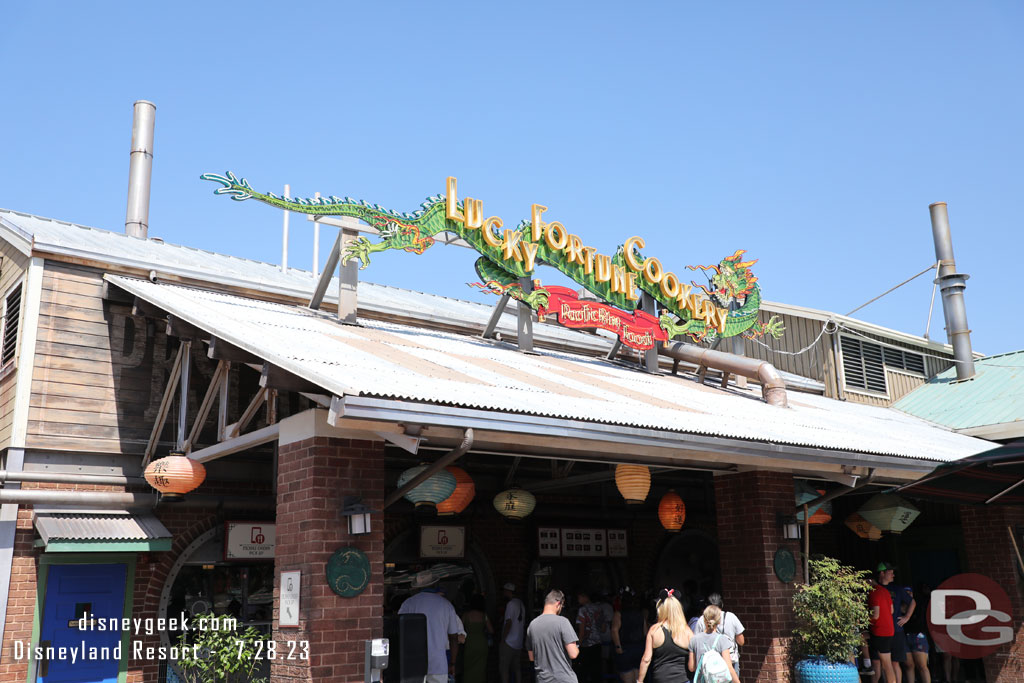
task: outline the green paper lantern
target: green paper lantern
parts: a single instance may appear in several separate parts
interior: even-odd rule
[[[871,498],[858,510],[858,514],[869,523],[884,532],[901,533],[917,518],[920,512],[915,506],[899,496],[894,494],[877,494]]]
[[[427,505],[434,506],[450,497],[455,490],[457,485],[456,477],[450,472],[446,470],[440,470],[418,485],[405,493],[404,497],[418,507]],[[406,470],[400,475],[397,485],[401,488],[428,467],[427,463]]]

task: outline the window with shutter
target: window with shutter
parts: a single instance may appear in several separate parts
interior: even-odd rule
[[[841,336],[840,343],[844,374],[844,386],[849,389],[858,389],[887,394],[886,368],[903,370],[924,375],[924,360],[922,355],[894,347],[885,346],[861,339]]]
[[[0,367],[6,366],[15,359],[17,347],[21,304],[22,287],[19,282],[7,295],[4,301],[2,345],[0,349]]]

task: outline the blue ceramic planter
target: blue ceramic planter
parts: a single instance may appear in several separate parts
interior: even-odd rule
[[[799,661],[795,667],[796,683],[859,683],[860,679],[856,665],[851,663],[832,663],[823,658],[812,658]]]

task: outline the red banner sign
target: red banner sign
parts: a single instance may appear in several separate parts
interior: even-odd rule
[[[559,323],[572,328],[597,328],[616,333],[624,345],[637,350],[647,350],[655,347],[655,342],[669,340],[666,331],[661,328],[658,320],[655,316],[640,310],[630,313],[599,302],[580,300],[576,292],[566,287],[554,286],[544,286],[549,293],[548,306],[537,309],[540,315],[556,315]]]

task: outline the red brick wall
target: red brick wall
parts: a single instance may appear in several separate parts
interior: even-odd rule
[[[1017,556],[1006,527],[1024,526],[1024,509],[1016,506],[991,506],[985,507],[961,506],[961,516],[969,571],[985,575],[995,581],[1005,589],[1011,600],[1015,640],[984,660],[986,679],[990,683],[1024,683],[1024,596],[1018,574]]]
[[[34,610],[36,599],[37,574],[36,563],[37,551],[33,548],[34,536],[31,519],[31,510],[23,508],[18,511],[17,527],[4,634],[4,640],[0,665],[0,681],[24,681],[27,676],[28,660],[15,661],[12,654],[12,644],[16,640],[29,644],[31,640]]]
[[[279,651],[288,651],[287,641],[309,640],[310,661],[275,661],[271,664],[273,681],[359,682],[363,680],[364,639],[383,637],[383,563],[384,533],[380,514],[373,515],[372,534],[350,537],[340,512],[344,495],[361,495],[365,504],[377,510],[383,505],[384,477],[384,443],[317,437],[281,446],[279,451],[274,635]],[[365,552],[371,562],[371,579],[366,591],[354,598],[343,598],[336,595],[326,583],[326,564],[333,552],[342,546],[354,546]],[[299,628],[277,628],[281,571],[302,570]]]
[[[754,471],[715,477],[715,490],[723,589],[726,608],[736,613],[745,626],[746,642],[741,651],[741,680],[768,683],[790,680],[787,659],[788,644],[794,624],[792,613],[793,584],[784,584],[775,577],[773,567],[774,554],[779,547],[787,547],[796,554],[796,542],[783,540],[776,521],[776,512],[793,513],[795,496],[792,476],[785,473]]]

